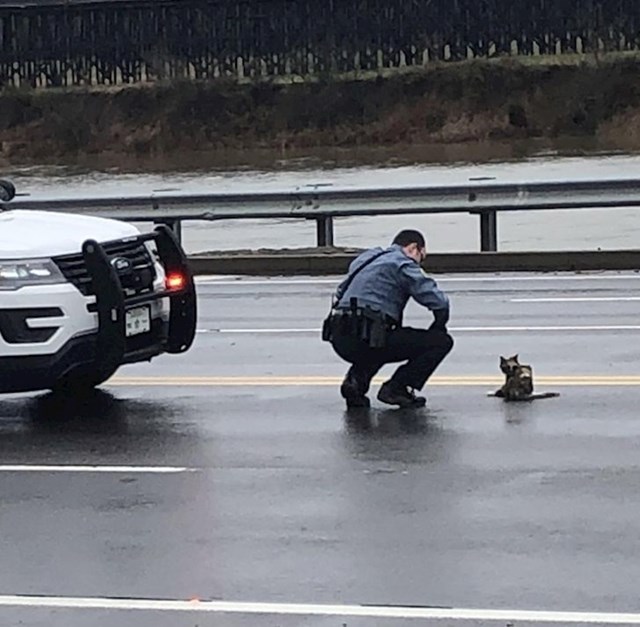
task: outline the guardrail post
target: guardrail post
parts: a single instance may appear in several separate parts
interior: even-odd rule
[[[331,216],[321,216],[316,218],[317,232],[317,246],[322,247],[333,246],[334,244],[333,217]]]
[[[156,220],[153,224],[163,224],[169,227],[173,232],[176,237],[181,244],[182,242],[182,229],[181,220],[177,219],[167,219],[163,220]]]
[[[480,216],[480,247],[483,252],[497,252],[497,211],[488,210],[479,212]]]

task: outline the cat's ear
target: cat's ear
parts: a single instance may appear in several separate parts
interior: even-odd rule
[[[500,364],[503,365],[507,360],[504,358],[506,357],[500,356]]]
[[[510,359],[511,360],[516,361],[514,362],[518,362],[518,354],[513,355]]]

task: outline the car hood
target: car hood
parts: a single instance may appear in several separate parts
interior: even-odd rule
[[[83,243],[90,238],[102,242],[139,235],[140,231],[135,226],[121,221],[75,214],[32,210],[9,210],[0,212],[0,259],[40,258],[60,255],[80,253]]]

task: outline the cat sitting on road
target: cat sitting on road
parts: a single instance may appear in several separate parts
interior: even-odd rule
[[[505,382],[502,387],[490,395],[491,396],[502,398],[506,401],[528,401],[536,399],[558,397],[559,393],[544,393],[534,394],[533,374],[531,365],[519,364],[518,354],[508,358],[500,356],[500,369],[505,375]]]

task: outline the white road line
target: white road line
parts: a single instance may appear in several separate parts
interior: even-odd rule
[[[581,303],[582,302],[607,302],[630,301],[640,301],[640,296],[614,296],[610,297],[546,297],[518,298],[510,299],[510,302],[519,303],[550,303],[573,302]]]
[[[575,281],[604,280],[608,281],[623,280],[635,280],[640,279],[640,274],[624,275],[579,275],[571,276],[567,275],[555,276],[550,275],[530,276],[481,276],[459,277],[447,277],[434,275],[439,283],[443,284],[457,282],[516,282],[525,281],[529,282],[538,281]],[[196,283],[219,285],[245,285],[249,286],[266,285],[336,285],[342,275],[332,279],[313,278],[309,279],[234,279],[224,276],[214,276],[203,275],[195,277]]]
[[[0,465],[0,472],[31,472],[54,473],[58,472],[75,473],[124,473],[128,474],[132,473],[145,474],[173,474],[189,472],[193,472],[197,469],[184,467],[152,466],[124,466],[106,465],[102,466],[88,465]]]
[[[603,325],[563,326],[495,326],[473,327],[451,327],[450,331],[461,332],[526,332],[533,331],[537,332],[554,331],[629,331],[640,330],[640,325]]]
[[[511,621],[574,624],[640,624],[640,613],[554,611],[530,610],[418,607],[375,605],[324,605],[293,603],[267,603],[185,600],[167,600],[85,597],[30,596],[22,595],[1,595],[0,606],[15,607],[114,610],[134,610],[174,612],[223,613],[237,614],[360,617],[379,618],[464,620],[503,622]]]
[[[230,279],[226,277],[208,276],[195,276],[195,283],[222,285],[303,285],[326,284],[335,284],[340,279],[276,279],[272,280],[268,279]]]
[[[245,334],[249,333],[251,334],[255,333],[262,334],[275,334],[290,333],[294,334],[305,333],[318,333],[320,329],[312,328],[296,328],[288,329],[263,328],[259,329],[215,329],[205,330],[204,332],[212,333],[231,334]]]
[[[573,331],[585,332],[614,331],[640,331],[640,325],[585,325],[583,326],[494,326],[462,327],[449,327],[449,332],[469,332],[473,333],[492,332],[542,332]],[[315,328],[229,328],[225,329],[198,329],[196,333],[207,334],[304,334],[319,333],[321,329]]]

